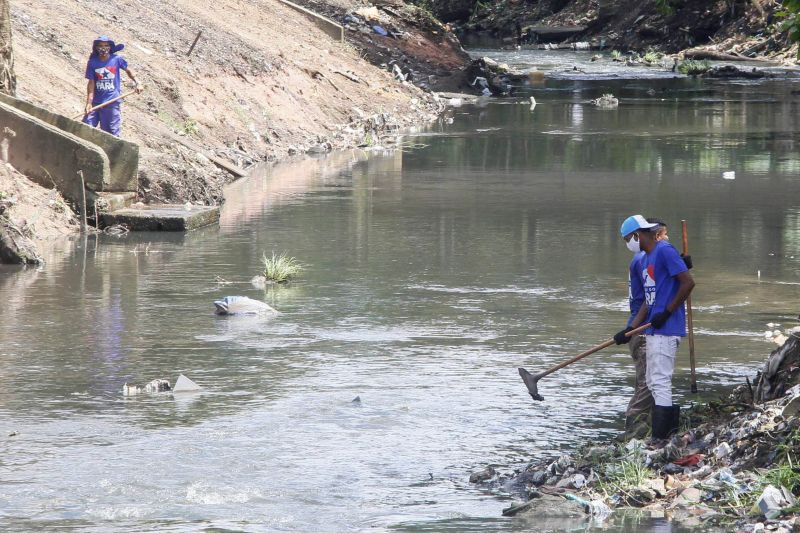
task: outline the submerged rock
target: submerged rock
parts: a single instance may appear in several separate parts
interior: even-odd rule
[[[470,475],[469,481],[472,483],[479,483],[487,481],[495,476],[497,472],[493,467],[489,466],[479,472],[475,472]]]

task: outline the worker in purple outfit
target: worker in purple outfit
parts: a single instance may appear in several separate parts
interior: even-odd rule
[[[117,53],[124,48],[124,44],[115,44],[108,36],[99,36],[93,43],[92,53],[87,63],[85,76],[87,80],[87,95],[83,122],[93,127],[99,124],[101,129],[119,138],[121,127],[121,102],[117,101],[95,111],[90,111],[94,107],[121,96],[121,78],[120,71],[124,70],[134,84],[137,94],[144,89],[136,80],[125,58]]]
[[[672,381],[676,354],[681,337],[686,336],[685,313],[685,301],[696,284],[688,270],[688,262],[665,240],[657,241],[656,234],[660,225],[649,222],[639,214],[626,218],[619,231],[627,246],[633,253],[646,252],[633,265],[643,288],[644,299],[636,315],[626,328],[614,337],[618,343],[622,334],[648,321],[653,325],[645,332],[646,342],[646,382],[654,401],[651,413],[652,435],[654,439],[665,439],[678,431],[680,407],[672,403]]]

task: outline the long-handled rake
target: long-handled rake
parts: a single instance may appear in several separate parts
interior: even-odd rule
[[[558,364],[538,374],[532,374],[523,368],[518,368],[518,371],[524,382],[527,388],[529,393],[534,400],[543,401],[544,399],[538,392],[538,381],[544,377],[554,372],[607,347],[616,343],[613,338],[593,347],[592,348]],[[625,335],[629,337],[637,334],[651,327],[651,323],[647,323],[632,330]]]

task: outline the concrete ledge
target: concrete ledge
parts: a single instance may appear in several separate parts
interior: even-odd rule
[[[97,146],[107,155],[110,170],[108,178],[101,189],[95,189],[115,192],[126,191],[136,191],[138,186],[138,171],[139,149],[138,145],[115,137],[97,128],[92,128],[82,123],[52,112],[22,100],[0,93],[0,101],[29,115]]]
[[[0,101],[0,138],[8,139],[9,147],[8,152],[9,162],[19,171],[46,187],[56,186],[61,194],[70,200],[77,206],[81,206],[82,196],[81,182],[77,172],[82,169],[87,188],[97,191],[105,190],[109,182],[110,166],[108,156],[99,147],[4,103]]]
[[[108,213],[103,213],[100,218],[102,227],[120,224],[127,226],[131,231],[188,231],[219,222],[219,207],[213,206],[192,206],[191,210],[187,210],[184,205],[176,205],[166,204],[164,205],[145,206],[141,208],[127,208]]]
[[[278,0],[283,4],[303,14],[312,20],[315,24],[318,27],[334,39],[341,42],[344,42],[344,30],[342,26],[330,19],[305,8],[288,0]]]

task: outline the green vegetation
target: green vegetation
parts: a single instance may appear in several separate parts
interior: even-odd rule
[[[800,43],[800,0],[783,0],[782,5],[782,9],[777,12],[777,15],[785,19],[782,25],[782,29],[787,32],[789,37],[792,41]],[[800,58],[800,47],[798,50],[798,58]]]
[[[604,493],[607,497],[617,493],[627,494],[647,480],[652,478],[657,477],[656,473],[645,465],[644,459],[644,455],[638,447],[629,458],[602,465],[603,474],[598,482],[597,489],[599,492]]]
[[[615,61],[620,61],[622,57],[622,53],[620,51],[616,50],[612,50],[611,55],[612,59]]]
[[[180,121],[175,120],[172,116],[165,112],[159,112],[158,115],[159,119],[179,134],[188,136],[199,134],[199,124],[194,119],[190,118]]]
[[[293,257],[289,257],[284,253],[278,256],[273,251],[270,258],[264,253],[262,260],[264,266],[263,271],[263,275],[267,280],[279,283],[283,283],[298,275],[303,270],[303,266]]]
[[[665,16],[672,15],[675,11],[675,7],[671,0],[656,0],[656,8],[658,12]]]
[[[704,73],[711,69],[710,61],[704,60],[700,61],[694,60],[685,60],[678,65],[677,70],[682,74],[694,76]]]
[[[650,49],[645,53],[643,58],[646,63],[652,63],[650,64],[658,63],[663,57],[663,53]]]

